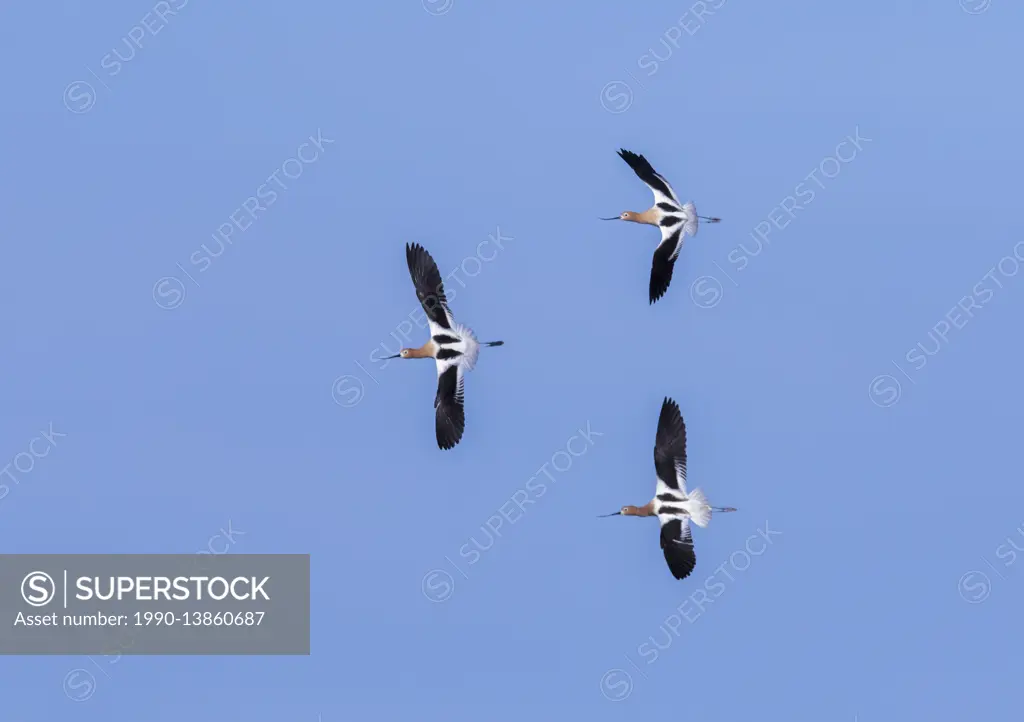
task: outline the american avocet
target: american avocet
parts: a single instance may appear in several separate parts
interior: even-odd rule
[[[685,579],[694,569],[696,561],[689,520],[703,528],[708,526],[713,512],[734,512],[735,508],[709,506],[701,488],[686,492],[686,430],[678,405],[674,400],[666,397],[663,402],[658,424],[654,454],[657,481],[655,498],[642,507],[624,506],[620,511],[603,516],[623,515],[632,516],[657,516],[661,526],[660,543],[671,572],[676,579]]]
[[[439,448],[445,450],[453,448],[462,438],[465,424],[464,405],[464,372],[473,369],[481,346],[502,346],[504,341],[479,342],[471,329],[455,322],[448,307],[441,277],[436,264],[428,252],[418,244],[406,244],[407,263],[417,294],[427,318],[431,337],[422,347],[410,349],[406,348],[389,358],[433,358],[436,363],[438,386],[435,398],[436,438]]]
[[[693,202],[681,204],[676,194],[664,177],[657,173],[643,155],[638,155],[621,148],[618,155],[629,164],[636,174],[653,192],[655,204],[644,212],[625,211],[618,216],[600,220],[622,220],[658,226],[661,232],[661,241],[654,254],[649,289],[650,305],[658,300],[665,294],[672,278],[673,268],[687,234],[695,236],[698,229],[698,218],[713,223],[721,222],[720,218],[698,216]]]

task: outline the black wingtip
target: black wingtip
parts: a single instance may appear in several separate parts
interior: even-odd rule
[[[420,243],[415,242],[406,244],[406,250],[407,262],[412,270],[414,264],[424,263],[436,265],[436,263],[428,251]]]
[[[659,427],[663,424],[674,425],[676,418],[682,423],[682,412],[677,402],[670,397],[665,396],[659,415]]]
[[[454,449],[460,442],[462,438],[462,434],[457,428],[448,430],[442,433],[439,429],[436,438],[438,448],[443,451]]]

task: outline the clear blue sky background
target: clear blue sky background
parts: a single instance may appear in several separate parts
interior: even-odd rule
[[[230,521],[239,535],[230,553],[294,552],[312,554],[312,656],[299,658],[4,658],[3,720],[277,721],[543,719],[573,711],[595,721],[673,714],[705,720],[1017,719],[1024,565],[997,552],[1024,522],[1019,481],[1024,273],[985,276],[1023,239],[1019,227],[1022,110],[1018,92],[1024,7],[1004,0],[971,15],[956,2],[727,2],[699,25],[685,3],[455,1],[453,6],[385,3],[191,1],[113,75],[100,63],[154,7],[149,0],[90,3],[10,3],[0,12],[6,72],[0,304],[6,341],[0,387],[0,463],[9,463],[50,423],[65,436],[0,498],[0,549],[10,553],[198,551]],[[486,349],[466,384],[467,433],[455,451],[440,453],[433,435],[434,369],[428,361],[374,366],[368,356],[417,308],[402,246],[423,242],[447,275],[500,228],[506,248],[454,288],[453,313],[503,349]],[[741,509],[695,531],[697,570],[681,583],[667,573],[654,520],[594,518],[653,494],[652,440],[663,396],[679,400],[689,429],[690,480],[718,503]],[[668,295],[651,308],[646,297],[655,230],[595,218],[648,207],[651,195],[614,152],[621,146],[643,154],[703,213],[725,218],[685,243]],[[203,273],[188,259],[317,128],[334,143]],[[472,565],[458,552],[480,529],[586,423],[602,434]],[[749,234],[825,160],[815,197],[740,270],[736,258],[757,247]],[[937,347],[929,332],[966,295],[983,304]],[[66,673],[81,666],[96,676],[93,696],[75,703],[61,689]],[[183,304],[169,311],[154,303],[154,283],[169,275],[186,284]],[[742,572],[746,539],[766,525],[782,534]],[[61,93],[81,79],[97,93],[88,112],[70,113]],[[436,568],[452,576],[451,598],[439,603],[424,596],[424,576]],[[848,164],[825,161],[856,127],[868,141]],[[704,587],[721,595],[697,617],[689,595]],[[920,368],[905,357],[920,342],[933,353]],[[79,84],[65,98],[76,111],[91,102]],[[666,647],[650,662],[651,636]]]

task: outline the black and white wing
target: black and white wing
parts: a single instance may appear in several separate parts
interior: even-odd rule
[[[654,460],[657,478],[656,498],[661,502],[683,501],[686,496],[686,428],[678,405],[673,399],[666,397],[663,402],[658,423],[654,453]]]
[[[407,264],[415,287],[417,296],[427,317],[432,337],[443,330],[450,330],[453,322],[452,317],[447,305],[442,279],[436,264],[428,252],[420,244],[406,244]]]
[[[688,514],[682,504],[686,499],[686,434],[685,425],[677,403],[667,396],[663,402],[658,424],[654,454],[656,473],[658,477],[655,504],[661,528],[660,541],[666,561],[674,577],[679,580],[687,577],[694,569],[696,561]]]
[[[670,284],[673,275],[674,265],[682,247],[684,238],[682,222],[677,220],[673,226],[664,225],[664,220],[677,217],[669,216],[664,219],[660,228],[662,235],[662,240],[654,252],[649,289],[649,303],[652,304],[664,296]]]
[[[449,361],[437,360],[438,384],[435,400],[435,414],[436,436],[438,447],[443,450],[453,449],[463,437],[465,424],[464,401],[464,378],[462,365]]]
[[[643,155],[638,155],[627,150],[621,148],[617,154],[633,169],[636,174],[653,192],[656,204],[661,210],[670,212],[674,210],[678,211],[681,205],[673,189],[664,177],[657,173]]]
[[[661,525],[660,541],[666,561],[673,576],[680,580],[686,578],[693,571],[696,561],[693,542],[688,520],[685,516],[681,517],[658,514]]]

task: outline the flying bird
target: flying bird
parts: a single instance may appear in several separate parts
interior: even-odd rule
[[[644,156],[620,148],[618,154],[653,192],[655,204],[644,212],[625,211],[618,216],[600,220],[621,220],[657,226],[661,232],[661,241],[654,253],[649,290],[650,305],[660,299],[668,289],[672,276],[674,264],[680,252],[686,235],[695,236],[698,229],[698,218],[713,223],[721,222],[721,218],[698,216],[693,202],[681,203],[674,191],[665,178],[656,172]]]
[[[448,307],[441,277],[436,264],[430,255],[421,245],[406,244],[407,264],[420,302],[427,317],[431,338],[419,348],[402,348],[398,354],[383,358],[433,358],[436,364],[438,383],[434,404],[436,438],[439,449],[446,450],[454,448],[463,436],[465,424],[464,399],[464,374],[475,367],[481,345],[491,347],[503,345],[504,341],[479,342],[471,329],[456,322]]]
[[[690,521],[703,528],[708,526],[713,512],[735,512],[735,507],[710,507],[700,487],[687,493],[686,482],[686,430],[678,405],[673,399],[666,397],[663,402],[658,424],[654,454],[657,481],[655,498],[642,507],[627,505],[615,513],[602,516],[657,516],[660,524],[660,542],[666,561],[673,576],[680,580],[690,575],[696,564]]]

